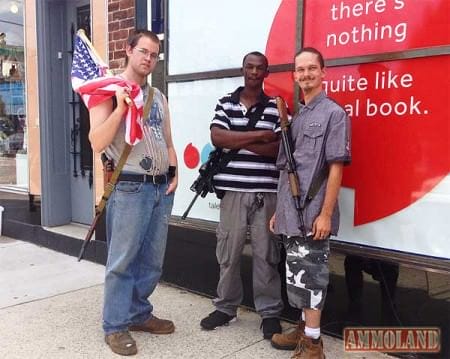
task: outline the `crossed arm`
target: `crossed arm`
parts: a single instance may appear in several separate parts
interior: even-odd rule
[[[231,149],[245,149],[260,155],[276,158],[278,153],[280,140],[279,136],[271,130],[239,131],[228,130],[214,125],[211,129],[211,142],[217,147]]]

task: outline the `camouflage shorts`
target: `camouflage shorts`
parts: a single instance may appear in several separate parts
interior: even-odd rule
[[[328,256],[329,258],[329,239],[323,240],[314,240],[310,237],[305,240],[298,237],[283,237],[283,241],[286,249],[286,277],[287,291],[289,302],[294,308],[308,308],[322,310],[324,305],[329,279]]]

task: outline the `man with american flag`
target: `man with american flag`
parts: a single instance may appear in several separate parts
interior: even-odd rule
[[[105,76],[101,62],[93,58],[90,49],[80,49],[80,57],[72,72],[72,81],[75,90],[81,94],[89,109],[91,126],[89,137],[94,151],[105,153],[116,165],[127,142],[133,146],[107,205],[106,223],[107,229],[108,257],[106,267],[103,318],[103,327],[106,342],[113,352],[122,355],[133,355],[137,353],[137,346],[129,331],[143,331],[155,334],[171,334],[176,329],[172,321],[157,318],[153,313],[153,307],[148,298],[154,290],[161,275],[167,237],[168,221],[172,209],[174,193],[177,186],[177,158],[172,140],[169,111],[166,98],[160,91],[147,85],[147,77],[155,68],[159,57],[160,41],[154,32],[139,29],[127,39],[125,69],[119,76]],[[148,98],[151,103],[147,118],[141,118]]]
[[[130,97],[134,101],[128,100],[129,107],[127,111],[126,120],[126,142],[133,145],[142,140],[142,134],[141,121],[143,101],[142,92],[140,86],[121,77],[117,76],[112,76],[107,66],[99,56],[88,40],[83,30],[79,30],[75,39],[75,48],[73,58],[71,77],[73,90],[79,93],[88,109],[92,108],[114,96],[117,89],[122,88],[131,88]]]

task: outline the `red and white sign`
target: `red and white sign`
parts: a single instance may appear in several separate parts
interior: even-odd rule
[[[375,0],[371,1],[361,0],[305,0],[304,46],[312,46],[320,49],[326,59],[387,52],[402,51],[412,49],[443,45],[448,45],[450,41],[449,20],[450,2],[446,0],[424,0],[420,1],[402,0]]]
[[[345,171],[344,186],[355,189],[355,203],[354,224],[358,225],[375,221],[405,208],[428,192],[450,172],[448,109],[450,55],[418,59],[349,66],[328,69],[324,88],[328,94],[345,108],[352,119],[353,157],[352,165]],[[305,1],[304,45],[315,45],[328,58],[403,50],[417,47],[450,44],[448,1],[424,1],[411,3],[402,0],[356,1],[320,1]],[[282,2],[272,26],[266,50],[270,63],[282,63],[293,62],[294,45],[296,2],[287,0]],[[266,89],[273,94],[280,94],[288,99],[292,99],[293,88],[291,73],[279,73],[271,76],[266,83]],[[352,43],[343,40],[346,29],[353,35]],[[424,24],[430,24],[426,34],[422,31]],[[336,33],[340,33],[337,44],[333,39]],[[280,43],[286,44],[283,52]],[[372,34],[367,28],[372,25]]]
[[[450,54],[403,60],[328,68],[324,86],[329,95],[344,107],[350,116],[352,128],[352,164],[346,168],[340,196],[341,222],[338,240],[364,245],[450,259],[450,222],[446,216],[450,209],[450,131],[449,126]],[[251,51],[265,52],[271,65],[292,63],[295,56],[298,0],[257,0],[218,2],[197,0],[197,6],[187,8],[170,1],[171,23],[169,67],[170,75],[235,68],[241,65],[243,55]],[[317,47],[327,59],[396,52],[420,48],[423,56],[429,47],[450,46],[450,0],[409,1],[405,0],[304,0],[303,45]],[[184,163],[180,168],[180,181],[174,205],[174,214],[182,214],[194,194],[187,189],[198,175],[198,167],[210,148],[209,125],[217,99],[243,83],[241,77],[168,83],[175,146]],[[294,86],[292,71],[270,74],[265,83],[266,93],[284,96],[292,109]],[[195,205],[190,215],[195,218],[218,221],[218,200],[209,196]],[[203,49],[202,56],[185,56],[193,49]],[[223,26],[223,18],[233,19],[233,26]],[[256,8],[258,16],[251,16]]]
[[[438,184],[450,171],[450,155],[449,151],[450,135],[448,124],[448,104],[449,76],[448,71],[428,71],[424,69],[450,68],[450,56],[439,56],[434,57],[332,68],[328,69],[324,84],[328,94],[346,109],[352,120],[352,165],[345,169],[343,185],[355,189],[355,201],[354,224],[359,225],[375,221],[402,210],[421,198]],[[439,84],[440,91],[431,91],[430,84]]]

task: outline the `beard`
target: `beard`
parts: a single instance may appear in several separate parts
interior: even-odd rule
[[[308,84],[300,86],[303,92],[308,93],[311,91],[312,91],[313,87],[312,85]]]
[[[300,88],[306,93],[308,93],[312,91],[316,87],[314,82],[316,78],[312,78],[308,76],[301,79],[300,78],[299,84]]]

